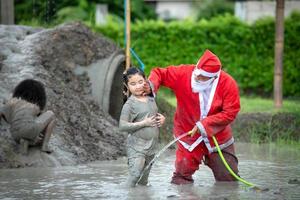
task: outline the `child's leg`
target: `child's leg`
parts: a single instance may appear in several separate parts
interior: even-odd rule
[[[134,187],[137,183],[138,179],[139,181],[140,176],[145,164],[145,158],[143,154],[137,152],[131,148],[130,147],[127,151],[128,159],[129,175],[127,181],[127,185],[131,187]]]
[[[150,171],[152,167],[151,165],[147,170],[144,171],[144,173],[141,178],[139,182],[138,183],[138,184],[143,185],[147,185],[148,183],[148,179]],[[146,156],[145,165],[144,163],[144,168],[147,167],[150,162],[154,157],[156,155],[152,155],[150,156]]]
[[[41,150],[45,152],[51,152],[48,147],[48,144],[52,133],[55,126],[55,121],[54,114],[52,111],[48,111],[42,114],[36,119],[36,123],[38,124],[39,128],[39,130],[42,134],[41,138],[42,140],[42,146]]]

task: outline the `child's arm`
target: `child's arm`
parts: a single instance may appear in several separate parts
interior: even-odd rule
[[[129,132],[133,132],[141,128],[145,127],[145,123],[144,125],[143,121],[132,123],[129,122],[124,120],[120,119],[119,126],[119,130],[122,131]]]
[[[138,122],[131,122],[133,121],[132,119],[131,108],[129,104],[130,103],[125,103],[122,110],[120,117],[119,125],[119,129],[120,131],[133,132],[139,129],[143,128],[147,126],[155,126],[156,123],[155,116],[147,117],[143,120]]]
[[[156,117],[154,116],[150,116],[152,117],[147,117],[143,120],[138,122],[130,122],[127,120],[123,118],[120,118],[119,126],[119,130],[129,132],[133,132],[144,127],[150,126],[153,127],[157,126]]]

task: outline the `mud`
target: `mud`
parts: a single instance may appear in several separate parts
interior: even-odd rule
[[[80,199],[131,200],[139,200],[143,199],[150,200],[162,199],[183,200],[216,200],[261,199],[266,200],[299,199],[300,194],[299,185],[295,184],[299,178],[300,170],[299,149],[288,145],[236,143],[236,150],[239,161],[239,175],[244,179],[256,185],[260,190],[249,188],[242,183],[215,182],[213,174],[207,166],[201,165],[199,170],[193,176],[194,180],[194,184],[177,186],[170,183],[171,178],[174,170],[175,150],[166,150],[161,156],[153,165],[150,173],[148,186],[138,186],[134,188],[129,188],[125,186],[126,181],[128,174],[127,157],[121,157],[117,160],[103,161],[90,163],[77,166],[67,166],[52,168],[46,168],[2,169],[0,175],[0,199],[12,199],[16,200],[23,199],[60,199],[67,200]]]
[[[23,26],[12,26],[0,25],[0,104],[4,103],[9,96],[14,86],[20,81],[26,78],[33,78],[39,80],[45,84],[48,99],[46,109],[54,112],[57,118],[57,126],[54,131],[54,134],[50,141],[50,147],[54,152],[50,155],[40,152],[38,148],[31,148],[28,156],[22,156],[19,152],[19,146],[12,139],[9,132],[9,125],[2,121],[0,127],[0,168],[10,168],[30,166],[51,166],[70,165],[89,162],[90,161],[114,159],[121,155],[124,155],[124,147],[125,135],[117,131],[117,122],[100,108],[94,100],[91,94],[91,88],[88,76],[85,74],[77,76],[73,73],[74,67],[79,66],[84,67],[107,57],[119,49],[115,44],[103,36],[92,33],[87,27],[80,23],[71,23],[62,25],[52,29],[35,28]]]

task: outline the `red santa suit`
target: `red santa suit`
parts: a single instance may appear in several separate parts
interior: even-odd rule
[[[180,140],[177,144],[176,158],[175,165],[176,170],[172,179],[181,178],[188,183],[193,182],[192,175],[200,166],[203,157],[212,155],[216,150],[212,137],[215,136],[221,148],[224,149],[232,145],[234,141],[231,130],[230,123],[234,120],[240,109],[240,105],[238,87],[234,79],[228,74],[221,70],[221,63],[216,55],[215,55],[207,49],[196,65],[189,65],[171,66],[164,68],[155,68],[150,72],[149,80],[155,94],[161,85],[170,88],[175,94],[177,101],[177,106],[174,118],[174,132],[175,138],[191,130],[196,124],[200,134],[196,134],[191,137],[187,136]],[[209,77],[213,77],[208,86],[208,90],[202,91],[197,91],[197,84],[193,78],[200,74]],[[217,168],[214,172],[214,166],[208,166],[211,167],[217,180],[232,180],[224,178],[220,174],[219,179],[215,173],[219,173]],[[233,171],[237,171],[237,166],[233,166]],[[233,147],[229,154],[234,154],[234,150]],[[212,165],[217,164],[213,160]]]

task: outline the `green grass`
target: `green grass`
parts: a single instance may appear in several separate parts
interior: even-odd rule
[[[280,144],[289,144],[300,148],[300,137],[299,133],[300,115],[300,99],[283,99],[283,107],[280,109],[275,109],[273,99],[269,98],[253,97],[242,96],[240,100],[241,100],[241,109],[240,114],[246,114],[241,116],[234,125],[235,134],[236,138],[244,139],[253,143],[257,143],[274,142]],[[164,99],[173,106],[176,107],[176,98],[173,93],[169,90],[163,88],[158,92],[158,97]]]
[[[241,113],[245,113],[262,112],[269,113],[284,112],[300,114],[300,100],[295,100],[283,99],[283,104],[282,108],[278,109],[275,108],[274,105],[273,99],[269,99],[257,97],[248,97],[242,96],[240,100],[241,100]]]
[[[273,99],[270,99],[258,97],[250,97],[242,96],[240,100],[241,102],[241,109],[240,113],[249,113],[262,112],[267,113],[286,112],[291,113],[300,114],[300,99],[296,100],[292,100],[286,99],[283,100],[283,105],[281,109],[275,109]],[[176,106],[176,97],[171,93],[173,92],[166,90],[168,89],[161,89],[158,94],[159,97],[163,98],[169,103],[173,106]]]

